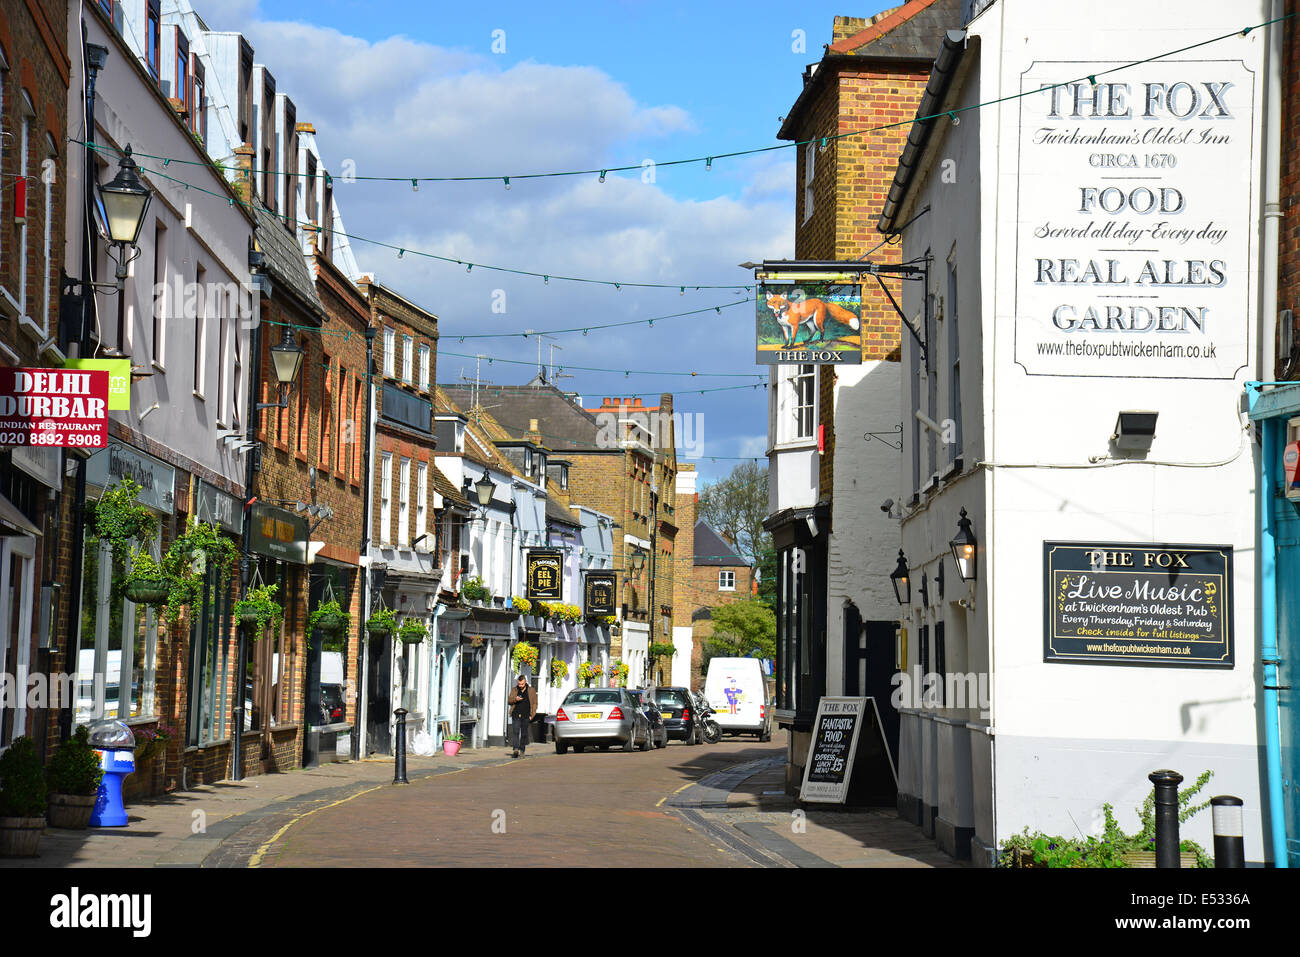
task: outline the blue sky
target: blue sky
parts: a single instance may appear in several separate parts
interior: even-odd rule
[[[837,4],[618,2],[573,5],[314,2],[271,0],[203,4],[195,6],[213,28],[243,30],[303,120],[315,123],[322,153],[334,173],[349,159],[359,175],[492,175],[655,162],[777,144],[774,133],[801,88],[801,73],[830,40],[833,15],[871,16],[888,5],[874,0],[858,10]],[[457,258],[539,271],[622,281],[744,284],[750,277],[736,263],[793,254],[793,149],[744,158],[656,171],[651,185],[634,175],[522,182],[424,185],[417,194],[406,185],[357,183],[335,188],[349,233]],[[579,372],[559,383],[595,406],[603,395],[675,392],[678,410],[703,414],[703,476],[710,480],[726,474],[735,463],[715,456],[763,455],[767,408],[762,388],[692,395],[688,390],[761,381],[703,377],[708,372],[761,373],[753,360],[753,305],[701,316],[557,339],[557,360],[584,366],[699,371],[700,379]],[[451,353],[535,361],[535,339],[456,341],[457,334],[522,331],[656,316],[739,300],[734,290],[612,290],[465,270],[354,243],[361,267],[440,315],[439,379],[452,382],[475,365]],[[534,370],[494,363],[487,374],[501,384],[524,382]],[[795,49],[801,29],[806,49]]]

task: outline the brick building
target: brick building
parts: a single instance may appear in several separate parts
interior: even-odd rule
[[[61,2],[23,3],[7,0],[0,4],[0,234],[0,367],[61,366],[64,356],[58,345],[67,163],[66,121],[70,67],[67,52],[67,5]],[[7,624],[0,636],[0,673],[17,678],[20,674],[45,675],[66,671],[68,615],[56,583],[67,581],[75,489],[65,476],[63,449],[15,448],[0,451],[0,620]],[[0,751],[23,733],[32,737],[41,755],[58,740],[60,716],[67,726],[71,713],[52,701],[32,711],[11,700],[0,704]]]
[[[369,552],[376,591],[370,598],[371,609],[381,602],[404,619],[416,619],[436,629],[435,611],[442,572],[436,514],[442,507],[434,450],[433,393],[436,381],[437,317],[377,281],[373,276],[363,276],[359,284],[375,331],[376,388],[375,392],[372,495]],[[430,693],[439,659],[431,643],[405,644],[393,637],[370,639],[367,651],[367,749],[386,754],[391,748],[394,707],[408,710],[407,727],[410,736],[431,728],[434,722]]]
[[[863,352],[861,365],[773,365],[769,393],[770,502],[767,523],[777,551],[778,633],[775,712],[780,725],[791,729],[786,782],[795,787],[801,776],[818,697],[829,694],[861,693],[863,670],[893,673],[895,614],[888,591],[889,558],[897,549],[897,523],[874,506],[894,491],[898,467],[900,319],[888,297],[874,282],[862,287]],[[927,79],[944,31],[960,25],[960,0],[913,0],[870,19],[835,17],[832,38],[821,60],[806,69],[801,90],[777,137],[797,142],[795,255],[797,260],[868,260],[882,265],[899,263],[898,245],[888,245],[874,226]],[[900,296],[899,283],[887,278],[892,296]],[[878,132],[843,135],[901,123]]]

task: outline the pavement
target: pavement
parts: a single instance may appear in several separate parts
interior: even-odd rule
[[[506,866],[961,867],[891,809],[845,809],[801,805],[784,793],[784,735],[776,735],[769,745],[725,739],[719,746],[672,746],[633,757],[615,751],[558,756],[549,745],[530,746],[527,758],[515,762],[504,747],[463,751],[457,756],[408,757],[408,787],[394,787],[392,758],[374,758],[200,786],[130,805],[128,827],[74,831],[46,828],[37,859],[0,859],[0,868],[127,867]]]

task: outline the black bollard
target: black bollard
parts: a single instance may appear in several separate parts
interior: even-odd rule
[[[1243,800],[1234,796],[1215,796],[1211,800],[1213,823],[1215,868],[1245,868],[1242,814]]]
[[[396,731],[394,784],[409,784],[406,771],[406,721],[407,709],[397,708],[394,712],[396,719]]]
[[[1154,786],[1155,840],[1156,868],[1180,868],[1180,850],[1177,785],[1184,780],[1182,775],[1173,770],[1159,770],[1148,775]]]

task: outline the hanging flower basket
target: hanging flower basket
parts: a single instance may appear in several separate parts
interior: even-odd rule
[[[321,603],[312,613],[309,618],[307,632],[309,636],[318,631],[327,637],[333,639],[346,634],[350,626],[351,616],[343,611],[330,592],[331,597]]]
[[[512,652],[512,661],[516,670],[525,665],[534,670],[538,665],[539,653],[537,646],[526,642],[518,642]]]
[[[134,578],[124,584],[124,595],[135,604],[156,605],[163,603],[166,599],[170,590],[169,582],[164,578],[151,579],[141,578]]]
[[[279,585],[275,584],[265,585],[260,583],[260,576],[254,579],[255,583],[249,589],[246,597],[236,602],[234,606],[234,613],[253,641],[259,639],[268,628],[278,628],[278,623],[283,618],[283,607],[273,599]]]
[[[424,641],[428,635],[428,629],[423,621],[407,618],[398,629],[398,639],[405,644],[414,644]]]
[[[372,614],[366,623],[366,631],[373,637],[387,637],[392,635],[397,629],[396,617],[393,611],[385,607],[381,607]]]

